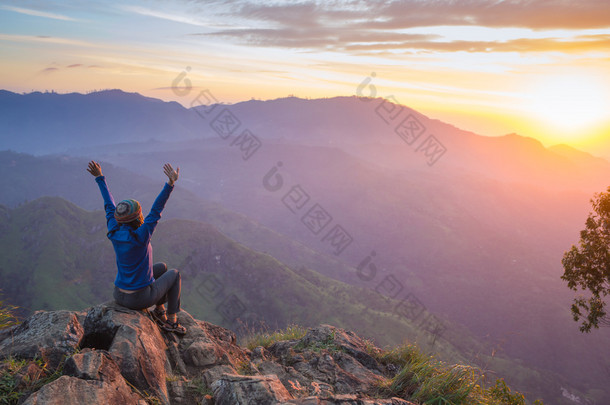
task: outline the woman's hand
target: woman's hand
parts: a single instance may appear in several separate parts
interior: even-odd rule
[[[98,177],[103,175],[102,172],[100,165],[96,162],[94,161],[90,161],[88,165],[87,171],[92,175],[95,177]]]
[[[164,171],[168,178],[168,185],[173,186],[176,180],[177,181],[178,180],[180,168],[178,167],[175,171],[169,162],[164,165]]]

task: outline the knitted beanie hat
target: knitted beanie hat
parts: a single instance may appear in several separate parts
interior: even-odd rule
[[[122,201],[117,204],[114,216],[118,223],[128,223],[138,219],[143,222],[142,218],[142,214],[141,207],[138,201],[132,199],[128,199]]]

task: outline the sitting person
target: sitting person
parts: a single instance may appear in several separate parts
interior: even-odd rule
[[[115,207],[113,198],[107,186],[99,164],[92,160],[88,165],[87,171],[94,176],[103,197],[108,229],[107,235],[114,247],[118,272],[115,280],[114,299],[120,305],[136,310],[145,309],[156,304],[152,315],[164,330],[185,335],[186,329],[177,322],[177,314],[180,310],[181,281],[180,274],[176,269],[168,270],[165,263],[157,263],[153,265],[150,239],[160,218],[163,209],[179,176],[179,167],[175,171],[170,164],[164,164],[164,171],[169,180],[155,201],[148,216],[144,220],[139,202],[132,199],[120,201]],[[168,302],[167,316],[163,305]]]

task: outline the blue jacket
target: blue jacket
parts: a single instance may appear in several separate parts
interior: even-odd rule
[[[118,223],[114,217],[115,209],[115,203],[103,176],[99,176],[95,179],[99,187],[104,200],[108,231],[107,236],[112,243],[115,251],[118,272],[115,281],[117,287],[127,290],[138,290],[151,284],[154,280],[152,268],[153,262],[153,253],[150,239],[159,220],[163,209],[174,187],[166,183],[163,189],[154,202],[150,212],[146,217],[143,224],[138,229],[133,229],[130,225]]]

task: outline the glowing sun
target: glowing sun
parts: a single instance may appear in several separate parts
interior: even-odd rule
[[[609,113],[610,103],[604,83],[594,77],[570,75],[550,76],[533,85],[528,92],[528,97],[529,102],[527,106],[530,114],[537,119],[545,122],[561,132],[575,132],[600,123],[607,119]]]

